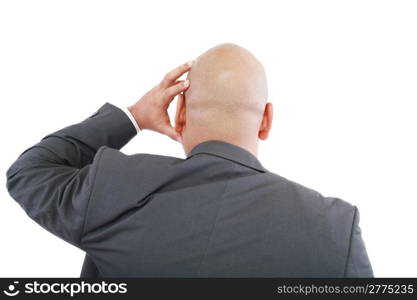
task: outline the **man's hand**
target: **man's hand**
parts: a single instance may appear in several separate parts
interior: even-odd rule
[[[190,70],[192,64],[192,60],[170,71],[159,84],[146,93],[138,102],[128,108],[135,119],[140,129],[149,129],[166,135],[177,141],[181,141],[181,135],[172,127],[167,110],[170,104],[176,96],[185,91],[189,86],[189,80],[179,81],[177,79]]]

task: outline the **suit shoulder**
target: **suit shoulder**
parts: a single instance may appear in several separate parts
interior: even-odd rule
[[[147,153],[128,155],[116,149],[105,147],[101,147],[97,153],[93,163],[94,167],[97,169],[96,176],[116,176],[118,177],[135,176],[139,174],[142,176],[146,175],[147,178],[153,178],[163,176],[163,174],[175,174],[177,164],[183,161],[183,159],[174,157],[148,154]]]
[[[293,218],[297,218],[298,222],[297,225],[303,228],[301,232],[308,231],[314,240],[313,244],[316,245],[315,251],[321,254],[320,257],[325,259],[320,263],[332,272],[329,273],[339,276],[343,276],[349,249],[353,225],[354,225],[357,208],[348,202],[338,197],[325,196],[321,193],[313,189],[293,181],[289,180],[278,175],[275,175],[276,180],[280,181],[278,190],[285,190],[286,205],[291,207],[291,211],[294,215]]]
[[[350,219],[353,219],[354,214],[355,210],[355,206],[347,201],[337,197],[331,196],[326,196],[314,189],[293,181],[274,173],[270,173],[277,182],[281,185],[285,186],[285,189],[291,193],[293,198],[298,200],[303,204],[312,208],[312,211],[320,211],[320,213],[325,215],[338,213],[336,214],[340,216],[341,214]]]
[[[111,148],[105,147],[101,147],[105,149],[101,149],[103,153],[102,155],[104,160],[108,163],[114,162],[115,163],[141,163],[154,164],[158,166],[164,166],[178,163],[184,160],[180,158],[168,156],[161,155],[157,155],[145,153],[140,153],[129,155],[125,154],[119,150]]]

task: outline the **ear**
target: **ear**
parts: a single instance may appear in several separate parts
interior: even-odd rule
[[[175,130],[182,135],[185,125],[185,99],[183,93],[180,93],[177,98],[177,105],[175,119]]]
[[[272,103],[267,102],[269,103],[266,103],[262,121],[259,130],[258,135],[259,139],[263,140],[267,139],[272,126],[273,114],[273,108]]]

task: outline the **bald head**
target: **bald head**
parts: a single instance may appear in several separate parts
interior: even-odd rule
[[[185,116],[187,131],[192,132],[192,135],[204,136],[204,139],[213,139],[225,141],[234,141],[235,145],[239,141],[254,139],[258,139],[258,132],[264,115],[266,102],[268,94],[266,76],[263,66],[252,53],[242,47],[232,44],[222,44],[208,50],[196,59],[188,75],[190,86],[185,95]]]
[[[190,86],[185,95],[186,100],[187,112],[190,117],[197,117],[201,122],[208,123],[215,120],[218,125],[212,124],[219,128],[219,121],[225,125],[230,122],[236,123],[241,119],[246,119],[250,117],[259,121],[262,115],[267,97],[267,86],[265,73],[262,65],[250,52],[243,48],[233,44],[222,44],[209,50],[197,58],[193,65],[188,77],[190,81]]]

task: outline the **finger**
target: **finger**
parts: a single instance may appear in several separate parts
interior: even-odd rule
[[[184,95],[181,93],[178,94],[177,103],[175,118],[175,122],[176,121],[179,119],[180,107],[182,104],[183,106],[184,99]]]
[[[189,71],[192,65],[193,61],[192,60],[182,65],[181,65],[167,73],[164,78],[161,84],[165,87],[167,87],[171,85],[181,76],[188,71]]]
[[[165,95],[164,100],[168,101],[172,101],[175,97],[176,96],[188,89],[189,85],[189,80],[185,80],[185,81],[178,82],[178,83],[168,88],[164,91]]]

